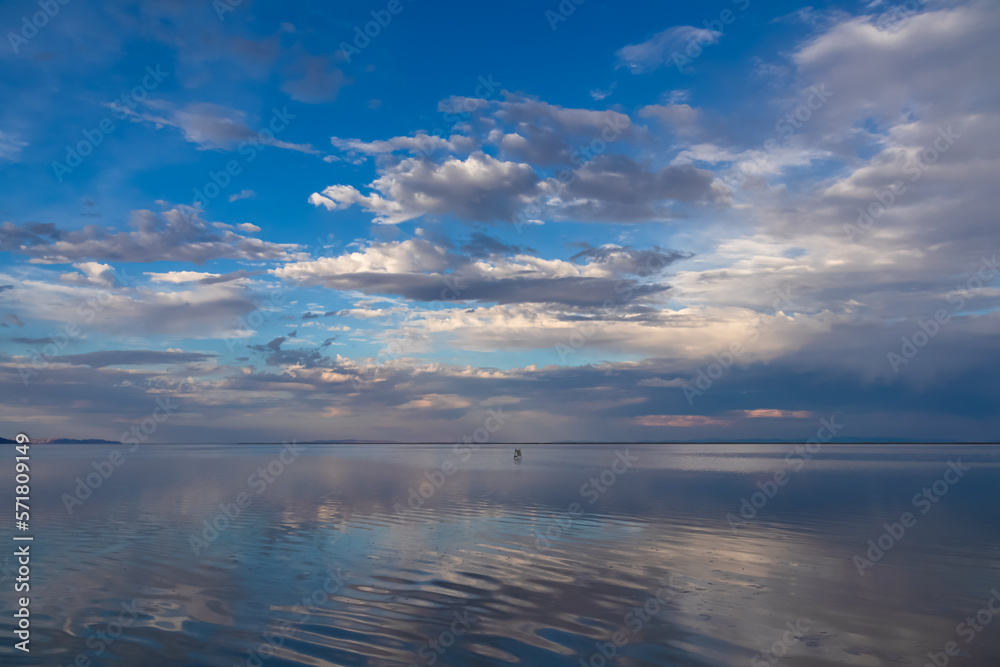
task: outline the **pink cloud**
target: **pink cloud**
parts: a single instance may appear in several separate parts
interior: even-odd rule
[[[708,417],[699,415],[649,415],[638,418],[638,423],[644,426],[661,426],[682,427],[705,426],[713,425],[724,426],[729,425],[728,421]]]

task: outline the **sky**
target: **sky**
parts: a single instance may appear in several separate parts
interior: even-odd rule
[[[339,2],[11,0],[0,5],[0,332],[1,435],[121,439],[130,433],[148,442],[216,442],[345,439],[416,441],[656,441],[826,438],[870,438],[993,441],[1000,435],[996,210],[1000,209],[999,5],[991,1],[830,2],[813,4],[732,0],[704,3],[577,0],[493,3],[403,1]]]

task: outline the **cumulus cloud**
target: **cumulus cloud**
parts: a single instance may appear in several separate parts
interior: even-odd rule
[[[374,223],[395,224],[428,214],[450,215],[462,221],[493,222],[508,220],[538,193],[539,178],[529,165],[502,161],[477,151],[464,160],[454,158],[439,164],[416,158],[407,158],[385,171],[369,187],[375,192],[365,195],[350,185],[331,186],[309,197],[310,204],[336,210],[356,204],[375,214]]]
[[[416,301],[523,303],[557,303],[578,307],[595,307],[608,300],[621,301],[626,291],[633,300],[665,292],[670,287],[662,282],[641,282],[630,277],[643,271],[645,277],[659,277],[673,263],[691,257],[689,253],[655,249],[645,251],[622,247],[584,248],[571,259],[582,262],[541,258],[520,252],[489,237],[474,239],[477,248],[489,248],[488,252],[475,257],[458,254],[443,246],[424,239],[414,239],[398,242],[375,242],[358,251],[338,256],[287,264],[271,271],[276,277],[343,290],[355,290],[367,294],[392,294]]]
[[[560,217],[582,221],[629,222],[665,221],[677,216],[677,212],[670,205],[674,202],[701,202],[722,201],[725,191],[714,181],[714,173],[687,165],[670,165],[657,169],[652,169],[624,155],[605,154],[596,157],[578,169],[567,183],[555,178],[545,182],[545,189],[551,198],[547,202]]]

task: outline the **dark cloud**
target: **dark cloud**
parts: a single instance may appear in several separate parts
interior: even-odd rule
[[[570,258],[574,260],[583,258],[599,263],[613,264],[621,273],[634,274],[643,271],[650,274],[658,272],[681,260],[692,258],[695,253],[673,250],[664,250],[656,246],[648,250],[640,250],[627,246],[605,245],[596,247],[582,241],[574,245],[582,249]]]
[[[52,223],[26,222],[19,226],[7,221],[0,228],[0,251],[21,252],[25,248],[48,245],[62,238],[62,232]]]
[[[309,104],[313,104],[332,101],[336,98],[341,88],[351,81],[341,70],[330,63],[325,58],[305,56],[290,71],[291,78],[281,85],[282,91],[288,94],[292,99]]]
[[[485,258],[494,255],[512,255],[537,252],[529,246],[509,245],[494,237],[481,232],[475,232],[470,237],[461,247],[461,251],[468,256],[474,258]]]
[[[254,276],[266,274],[266,271],[258,270],[249,270],[242,269],[222,275],[209,277],[198,280],[198,283],[205,285],[210,285],[229,282],[249,278]]]
[[[100,368],[108,366],[118,366],[155,365],[207,361],[215,358],[215,354],[172,351],[129,350],[115,350],[111,351],[100,351],[74,355],[63,355],[47,359],[53,363],[63,363],[88,366],[92,368]]]
[[[539,194],[539,177],[528,164],[501,161],[480,151],[473,153],[466,159],[451,158],[440,164],[425,159],[408,158],[382,170],[379,177],[370,186],[375,192],[363,194],[351,186],[340,185],[332,186],[310,196],[309,203],[335,210],[358,204],[376,215],[375,222],[393,224],[403,222],[426,214],[449,215],[466,222],[508,222],[522,208],[525,202]]]
[[[679,216],[670,203],[713,202],[719,197],[713,188],[714,176],[712,172],[696,168],[690,165],[668,166],[653,170],[627,156],[606,154],[595,157],[576,171],[573,178],[564,184],[554,179],[547,181],[547,185],[558,198],[555,208],[559,216],[572,220],[607,222],[638,222],[666,220]]]
[[[294,244],[276,244],[241,235],[226,229],[220,230],[202,220],[198,211],[183,206],[158,214],[145,210],[134,211],[130,223],[134,231],[118,232],[105,227],[87,226],[81,230],[67,231],[59,230],[51,223],[26,223],[20,227],[5,223],[0,241],[0,249],[25,255],[45,263],[65,263],[86,260],[130,262],[183,261],[200,265],[208,261],[221,258],[251,260],[288,259],[298,247]]]
[[[266,366],[301,366],[307,368],[312,368],[324,365],[327,361],[322,355],[317,348],[289,350],[282,349],[282,345],[290,339],[297,337],[297,330],[286,335],[277,337],[262,345],[249,345],[248,348],[264,355]],[[325,347],[326,343],[320,346]]]

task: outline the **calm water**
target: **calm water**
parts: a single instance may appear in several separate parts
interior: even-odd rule
[[[68,514],[64,501],[114,447],[32,446],[31,656],[12,650],[13,579],[3,571],[0,664],[29,665],[90,665],[562,665],[601,664],[634,665],[917,665],[953,641],[961,655],[947,661],[955,665],[1000,665],[1000,620],[985,610],[1000,582],[1000,448],[962,446],[827,446],[805,464],[784,459],[793,446],[628,446],[535,446],[524,446],[522,462],[512,461],[513,446],[486,446],[467,457],[449,446],[311,446],[277,464],[283,446],[142,446]],[[863,557],[879,536],[888,548],[869,568],[853,558]],[[3,457],[4,495],[13,496],[12,446]],[[753,518],[737,523],[742,499],[762,505]],[[883,533],[906,512],[913,517],[897,538]],[[3,520],[3,542],[12,545],[10,521]],[[13,545],[5,547],[6,569],[14,566]],[[958,459],[969,471],[945,473]],[[936,500],[916,498],[925,486]],[[776,470],[788,475],[772,486]]]

